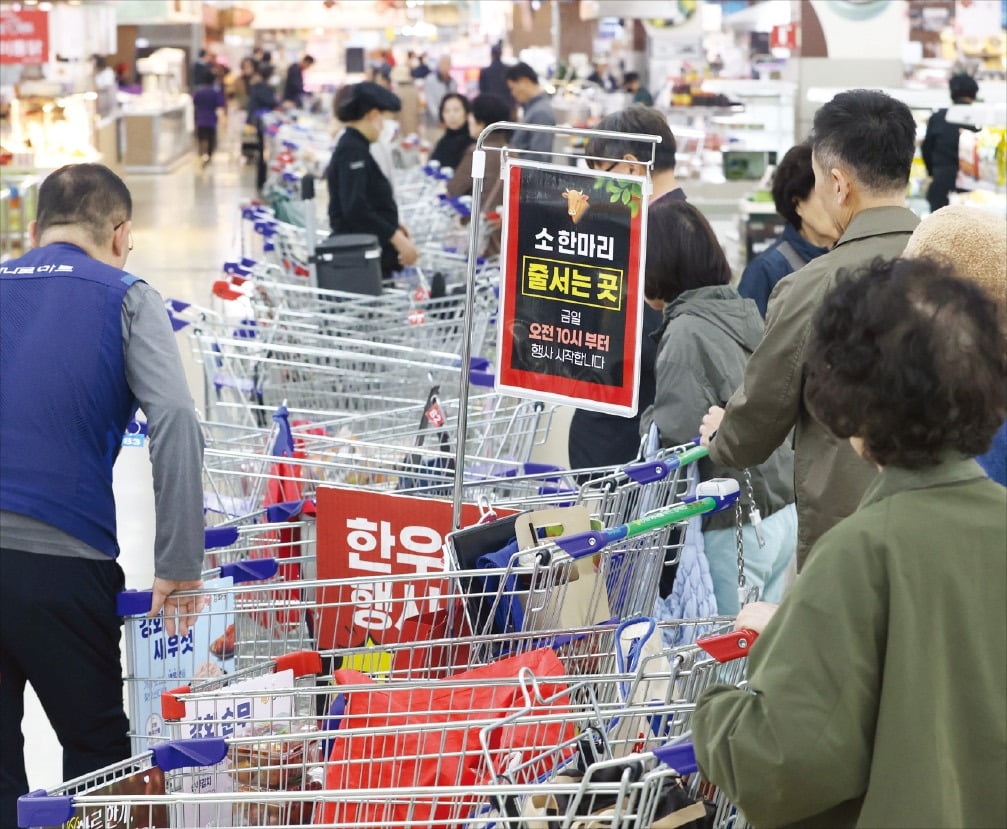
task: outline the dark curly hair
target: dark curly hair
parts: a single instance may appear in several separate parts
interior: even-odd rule
[[[810,143],[806,141],[791,148],[783,157],[776,168],[772,181],[772,195],[777,212],[799,232],[802,225],[802,220],[796,209],[797,202],[805,201],[814,189],[815,179],[812,164],[812,149]]]
[[[807,363],[806,400],[814,416],[839,438],[861,437],[867,457],[879,464],[915,469],[936,465],[944,452],[956,451],[972,456],[984,453],[1007,415],[1007,333],[996,303],[975,284],[955,276],[952,268],[931,258],[875,261],[860,272],[844,274],[816,313]]]

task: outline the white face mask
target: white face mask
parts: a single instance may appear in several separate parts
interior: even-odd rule
[[[388,143],[392,142],[396,135],[399,127],[398,122],[391,118],[386,117],[383,124],[378,140],[382,143]]]

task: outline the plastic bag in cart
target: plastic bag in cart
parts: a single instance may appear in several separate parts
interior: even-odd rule
[[[479,727],[466,724],[472,719],[500,719],[529,704],[518,684],[479,684],[488,679],[512,679],[528,668],[538,678],[537,693],[532,692],[530,704],[556,716],[568,711],[566,703],[552,704],[543,701],[567,689],[563,683],[549,683],[547,678],[564,675],[563,665],[551,649],[538,649],[452,676],[450,686],[434,681],[420,686],[342,694],[341,722],[352,725],[350,736],[333,740],[326,776],[326,790],[399,788],[407,795],[411,788],[430,786],[470,787],[490,782],[498,770],[486,768],[480,749]],[[463,799],[440,798],[435,802],[411,802],[406,795],[394,801],[330,802],[316,810],[315,822],[364,826],[413,824],[433,827],[478,805]],[[573,723],[559,716],[549,723],[512,724],[492,731],[490,750],[494,758],[510,759],[532,749],[541,755],[543,746],[553,747],[575,736]],[[371,684],[370,677],[353,671],[336,671],[337,684]]]

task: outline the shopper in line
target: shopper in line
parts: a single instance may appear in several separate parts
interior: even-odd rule
[[[712,407],[699,429],[715,463],[740,469],[762,464],[794,431],[796,500],[798,515],[797,571],[812,546],[823,533],[854,511],[877,469],[825,429],[808,411],[804,392],[806,355],[813,314],[841,271],[858,268],[877,257],[892,259],[900,255],[919,219],[905,207],[905,196],[915,145],[916,124],[907,106],[882,92],[867,90],[841,92],[816,112],[812,142],[815,185],[840,237],[834,249],[779,282],[770,297],[765,337],[749,361],[743,382],[723,408]]]
[[[472,164],[477,138],[488,125],[510,120],[510,108],[508,103],[496,95],[478,95],[473,101],[468,118],[468,128],[472,139],[445,190],[450,197],[473,194]],[[500,129],[489,134],[483,144],[486,148],[484,177],[480,201],[480,208],[484,214],[497,209],[502,204],[503,183],[501,177],[501,155],[499,151],[510,139],[511,131]],[[487,240],[485,255],[495,255],[499,253],[501,231],[499,221]]]
[[[929,257],[944,260],[950,263],[960,277],[976,282],[1007,314],[1007,225],[999,212],[963,205],[949,205],[938,210],[923,219],[911,236],[904,252],[906,258]],[[991,479],[1007,487],[1007,420],[994,436],[990,450],[976,458]]]
[[[842,279],[817,311],[808,353],[806,395],[812,411],[832,434],[880,470],[855,512],[818,539],[798,580],[769,620],[758,605],[744,608],[737,622],[763,631],[748,655],[747,688],[715,687],[702,694],[691,724],[700,769],[756,826],[903,827],[997,827],[1007,825],[1007,492],[989,480],[971,456],[984,451],[1007,413],[1007,329],[995,303],[977,287],[932,260],[875,261],[858,279]]]
[[[448,93],[441,101],[439,111],[439,122],[444,131],[431,153],[429,160],[437,162],[441,167],[455,169],[474,140],[470,134],[468,119],[470,108],[468,99],[459,93]]]
[[[584,151],[593,169],[616,174],[645,175],[645,161],[651,161],[651,208],[666,201],[685,200],[686,196],[675,176],[676,142],[665,117],[655,109],[636,105],[605,116],[596,128],[603,131],[661,136],[661,143],[650,145],[628,138],[592,137]],[[641,444],[639,416],[627,417],[577,408],[572,417],[568,441],[568,453],[571,469],[588,469],[628,463],[638,457]],[[663,319],[660,312],[645,304],[643,311],[638,411],[642,412],[654,402],[655,388],[654,366],[657,350],[656,342],[647,336],[658,329]],[[670,592],[670,569],[664,594]]]
[[[921,155],[931,182],[927,190],[926,196],[931,212],[949,204],[949,192],[958,192],[956,184],[959,162],[958,155],[960,132],[963,128],[977,131],[976,127],[947,122],[947,108],[936,110],[928,121],[925,135],[921,148]],[[978,85],[974,78],[966,74],[956,74],[949,79],[949,90],[953,104],[971,104],[978,94]]]
[[[835,226],[821,202],[821,196],[815,188],[815,178],[812,166],[812,149],[809,141],[790,148],[783,157],[773,175],[771,191],[777,212],[787,223],[783,233],[772,245],[749,262],[742,275],[738,289],[741,296],[754,299],[762,316],[766,316],[769,297],[778,282],[784,277],[827,252],[837,240],[838,236]]]
[[[626,92],[632,95],[631,104],[641,104],[647,106],[653,106],[653,98],[649,91],[642,84],[639,72],[631,71],[626,73],[625,72],[623,84]]]
[[[288,67],[283,90],[282,100],[284,104],[297,109],[303,107],[303,98],[305,94],[304,75],[314,63],[314,57],[306,54],[297,62],[293,63]]]
[[[731,269],[713,230],[698,209],[684,201],[664,199],[649,210],[644,291],[647,304],[662,314],[662,323],[650,336],[658,343],[655,364],[656,385],[654,403],[640,418],[644,434],[652,421],[658,427],[662,446],[684,445],[695,437],[695,426],[710,406],[726,399],[741,382],[748,358],[762,339],[764,325],[755,306],[730,287]],[[778,602],[783,594],[784,578],[796,548],[796,514],[793,487],[793,451],[783,444],[763,463],[750,469],[752,495],[761,515],[762,546],[751,523],[744,526],[746,589],[757,588],[765,601]],[[733,511],[708,517],[703,522],[703,541],[720,615],[737,615],[739,607],[736,520]],[[700,478],[731,477],[745,490],[743,472],[705,459],[699,463]]]
[[[389,180],[383,173],[370,152],[370,144],[380,139],[387,114],[400,110],[399,99],[388,90],[372,82],[363,82],[350,87],[337,109],[337,116],[346,126],[337,143],[326,173],[330,200],[328,211],[332,234],[362,233],[375,235],[382,247],[381,265],[384,276],[389,279],[395,272],[418,261],[418,252],[406,229],[399,222],[398,210]]]
[[[480,70],[479,81],[479,91],[481,95],[495,95],[506,102],[510,110],[510,115],[506,120],[512,120],[515,106],[515,102],[511,94],[506,78],[507,66],[502,62],[503,46],[502,41],[498,41],[491,46],[491,60],[489,64]]]
[[[83,164],[62,167],[45,178],[38,192],[37,218],[29,227],[34,250],[0,266],[0,366],[3,392],[0,400],[0,562],[0,826],[16,827],[16,798],[27,791],[21,727],[25,683],[30,681],[63,747],[63,774],[67,780],[129,757],[128,722],[124,712],[116,594],[123,589],[112,482],[113,467],[125,428],[140,405],[148,421],[156,516],[152,616],[164,609],[168,635],[185,634],[197,610],[194,598],[178,598],[175,591],[200,587],[203,557],[202,448],[200,428],[163,301],[152,287],[123,270],[131,247],[131,197],[123,181],[103,165]]]
[[[437,129],[439,122],[440,104],[446,94],[457,91],[457,85],[450,73],[451,69],[451,57],[446,54],[440,57],[436,70],[426,75],[423,81],[428,125],[433,129]]]
[[[526,63],[521,62],[507,68],[505,77],[512,96],[522,108],[521,123],[550,126],[557,124],[550,97],[540,86],[538,76],[534,69]],[[510,145],[517,150],[529,150],[541,152],[551,152],[553,148],[553,135],[546,132],[533,132],[517,129]]]

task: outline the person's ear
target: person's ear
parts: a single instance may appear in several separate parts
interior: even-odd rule
[[[113,255],[118,258],[123,257],[129,252],[129,235],[131,231],[131,220],[124,220],[113,233],[111,242]]]
[[[845,170],[835,167],[830,169],[829,173],[830,179],[830,189],[835,200],[836,206],[843,206],[847,204],[850,198],[852,186],[852,180]]]
[[[623,161],[630,165],[629,171],[630,175],[638,175],[642,176],[646,174],[646,166],[640,161],[638,157],[631,153],[627,153],[622,156]]]
[[[37,220],[31,220],[29,224],[28,229],[31,246],[34,248],[38,247],[37,224]]]

